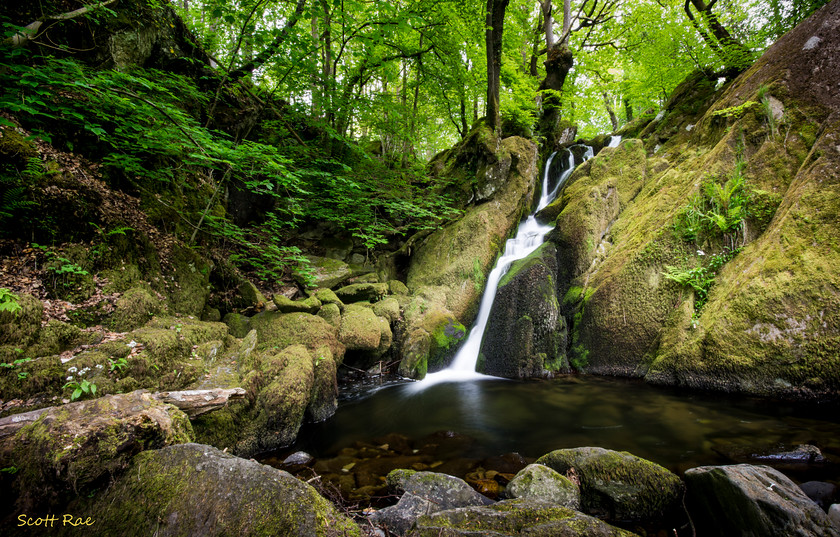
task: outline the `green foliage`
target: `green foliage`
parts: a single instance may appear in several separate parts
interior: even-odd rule
[[[22,309],[19,303],[20,297],[18,295],[5,288],[0,288],[0,312],[7,311],[15,315]]]
[[[63,387],[63,389],[71,389],[70,401],[74,401],[80,398],[89,396],[91,397],[95,396],[97,388],[96,384],[88,381],[89,380],[81,380],[81,382],[73,381],[67,382]]]
[[[720,269],[741,250],[737,248],[708,256],[707,261],[691,268],[680,268],[666,264],[663,274],[667,279],[674,281],[684,287],[692,289],[695,295],[694,309],[697,314],[707,302],[708,294]]]
[[[723,238],[730,249],[734,249],[743,231],[744,220],[750,215],[752,193],[747,189],[743,171],[745,162],[739,158],[730,176],[723,178],[710,177],[704,182],[701,192],[695,195],[676,217],[674,227],[676,234],[686,242],[698,242],[706,238]]]
[[[117,359],[109,358],[110,368],[110,372],[116,371],[120,373],[129,365],[127,359],[123,357]]]

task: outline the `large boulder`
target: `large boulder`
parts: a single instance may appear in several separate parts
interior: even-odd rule
[[[514,262],[500,281],[482,341],[477,368],[479,372],[495,376],[518,379],[550,376],[554,373],[569,370],[565,355],[566,341],[566,325],[560,309],[560,303],[557,296],[557,253],[554,244],[545,243],[529,256]]]
[[[361,536],[360,529],[311,487],[287,473],[259,463],[229,455],[209,446],[197,444],[183,444],[140,454],[135,458],[129,472],[106,491],[79,506],[81,512],[95,514],[96,523],[84,529],[87,534],[95,536],[128,535],[180,535],[225,536],[270,535],[295,537],[332,535]],[[64,531],[69,535],[79,532],[76,528]]]
[[[129,394],[111,395],[88,401],[81,401],[51,408],[43,412],[37,420],[25,426],[12,435],[0,437],[0,466],[18,468],[14,484],[20,494],[18,504],[22,509],[55,505],[67,500],[69,495],[84,494],[105,484],[125,469],[134,455],[142,451],[193,440],[193,432],[188,416],[173,406],[162,403],[147,393],[138,391]]]
[[[376,525],[387,528],[392,533],[403,535],[410,529],[418,517],[446,509],[485,505],[492,502],[471,488],[465,481],[449,475],[430,472],[416,472],[408,470],[395,470],[388,475],[387,481],[389,485],[398,492],[403,493],[396,505],[384,508],[371,514],[368,519]]]
[[[637,534],[611,526],[600,520],[565,507],[537,500],[514,499],[506,500],[487,506],[446,510],[420,517],[414,529],[407,534],[411,537],[451,537],[498,536],[561,537],[633,537]]]
[[[613,521],[647,522],[669,520],[679,515],[685,486],[678,477],[661,466],[626,452],[620,452],[594,447],[556,450],[539,458],[535,463],[544,465],[564,475],[573,469],[580,481],[581,507],[583,512]]]
[[[154,296],[147,288],[141,287],[135,287],[126,291],[117,301],[115,310],[111,318],[111,325],[116,332],[125,332],[139,328],[151,320],[153,316],[159,312],[161,308],[161,303],[160,299]]]
[[[307,282],[311,287],[320,288],[333,288],[340,284],[354,275],[353,271],[349,265],[339,260],[324,257],[312,256],[307,256],[309,263],[309,272],[311,279]],[[298,277],[299,281],[304,282],[306,278]]]
[[[43,306],[40,301],[28,294],[20,294],[16,302],[21,307],[16,311],[4,310],[0,311],[0,345],[13,345],[20,348],[25,347],[34,342],[41,325],[41,320],[43,312]]]
[[[340,340],[348,350],[375,351],[379,348],[382,333],[377,317],[371,309],[360,305],[347,304],[341,317],[341,323],[338,335]]]
[[[274,311],[266,311],[253,316],[250,321],[251,327],[257,331],[260,348],[281,350],[291,345],[301,344],[313,351],[323,346],[329,347],[335,360],[340,363],[344,356],[345,346],[339,341],[337,329],[320,317],[305,313],[292,313],[284,314]]]
[[[699,533],[706,535],[749,535],[757,537],[782,535],[840,537],[840,530],[833,525],[828,515],[787,477],[771,467],[742,464],[730,466],[710,466],[694,468],[686,471],[685,476],[688,489],[687,501],[691,515]]]

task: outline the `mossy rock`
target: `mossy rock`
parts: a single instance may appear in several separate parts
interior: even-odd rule
[[[66,368],[61,362],[59,356],[27,357],[25,353],[15,352],[19,349],[15,347],[1,347],[10,350],[2,362],[13,364],[18,360],[28,360],[30,361],[19,362],[11,368],[3,367],[0,373],[0,392],[6,400],[15,398],[22,399],[28,399],[34,396],[48,394],[59,395],[63,392],[62,387],[66,382]]]
[[[230,334],[235,337],[240,338],[244,337],[251,329],[250,318],[244,315],[237,313],[227,313],[221,321],[229,327]]]
[[[422,319],[421,327],[430,335],[430,342],[428,354],[428,372],[434,372],[446,368],[451,362],[460,345],[464,340],[467,334],[467,329],[453,315],[441,310],[431,312]]]
[[[309,402],[306,411],[306,415],[309,420],[315,422],[321,422],[333,416],[337,408],[338,387],[336,377],[337,366],[329,348],[325,346],[317,349],[314,354],[315,361],[314,380]]]
[[[110,324],[115,331],[122,332],[127,332],[139,328],[147,323],[152,317],[160,312],[161,304],[160,300],[151,293],[148,289],[141,287],[134,287],[125,292],[117,301],[115,310],[111,318]]]
[[[517,498],[541,500],[572,509],[580,510],[580,487],[567,477],[542,464],[531,464],[516,474],[508,484],[505,490],[508,497],[513,499]]]
[[[346,304],[350,303],[367,301],[370,302],[375,302],[382,299],[388,293],[388,285],[383,283],[359,283],[349,285],[336,290],[335,293],[342,302]]]
[[[500,281],[484,333],[480,351],[481,359],[478,370],[490,375],[516,379],[549,377],[558,372],[568,372],[569,368],[565,355],[566,341],[566,326],[557,295],[557,250],[553,244],[545,243],[524,259],[515,261]]]
[[[315,381],[315,359],[312,352],[303,345],[298,344],[287,347],[278,354],[265,356],[261,361],[260,370],[252,386],[245,386],[252,394],[256,394],[253,417],[247,422],[235,449],[239,455],[248,456],[286,446],[293,442],[303,421],[305,412],[309,406]],[[323,346],[322,351],[330,347]]]
[[[96,524],[86,529],[93,536],[165,534],[175,536],[200,535],[211,536],[249,535],[258,536],[318,537],[332,535],[362,537],[359,528],[312,488],[288,473],[262,464],[233,456],[209,446],[197,444],[184,444],[139,454],[124,477],[103,493],[80,503],[77,512],[96,513]],[[123,498],[132,498],[131,502],[123,502]],[[75,534],[70,529],[65,534]]]
[[[412,530],[407,533],[407,537],[464,537],[477,535],[510,536],[526,535],[536,537],[632,537],[636,534],[611,526],[597,518],[591,517],[568,508],[537,500],[512,499],[498,502],[492,505],[481,507],[469,507],[442,511],[429,515],[421,516]]]
[[[378,319],[371,309],[357,304],[347,304],[341,318],[341,325],[338,336],[340,341],[349,350],[374,351],[379,348],[381,337],[381,330]]]
[[[389,323],[394,323],[400,318],[400,303],[394,298],[387,298],[378,302],[373,305],[373,311],[377,316],[386,318]]]
[[[685,489],[684,485],[678,477],[661,466],[626,452],[619,452],[593,447],[556,450],[539,458],[536,462],[552,469],[561,474],[565,474],[573,469],[580,480],[581,506],[583,512],[611,521],[658,522],[671,520],[680,515],[682,497]]]
[[[312,297],[314,297],[320,301],[322,305],[331,304],[337,305],[340,310],[343,310],[344,304],[338,297],[335,292],[330,289],[324,288],[318,288],[308,294]]]
[[[237,295],[233,302],[233,307],[243,309],[252,308],[259,308],[264,307],[267,302],[266,298],[252,282],[245,280],[237,288]]]
[[[302,344],[313,351],[323,346],[329,347],[335,360],[340,363],[344,356],[345,348],[338,338],[338,330],[322,318],[304,313],[293,313],[285,314],[267,311],[258,314],[251,318],[251,327],[257,330],[259,342],[259,348],[281,350],[291,345]]]
[[[335,328],[340,328],[341,322],[341,309],[338,304],[331,303],[322,305],[317,314],[317,315],[322,318]]]
[[[76,326],[60,321],[52,319],[46,325],[42,326],[38,334],[37,341],[33,346],[26,350],[26,354],[30,356],[37,357],[58,354],[84,344],[91,344],[96,341],[97,335],[89,332],[84,332]]]
[[[388,285],[389,293],[393,295],[408,295],[409,291],[408,287],[402,282],[398,280],[388,280]]]
[[[4,467],[15,466],[19,469],[15,482],[20,494],[19,506],[24,509],[60,505],[71,495],[84,494],[103,485],[126,468],[134,455],[142,451],[193,440],[193,431],[188,417],[175,407],[159,402],[146,393],[134,392],[126,395],[112,395],[89,401],[82,401],[48,409],[33,423],[24,427],[12,437],[4,439],[0,447]]]
[[[429,350],[431,346],[431,337],[425,330],[418,328],[409,333],[402,343],[402,358],[399,365],[398,371],[401,376],[414,379],[423,379],[426,375],[428,371],[428,360]]]
[[[211,267],[207,261],[191,249],[184,246],[175,246],[170,255],[171,267],[164,269],[158,291],[168,298],[170,308],[175,312],[196,316],[200,315],[206,303],[210,291],[209,278]]]
[[[277,294],[273,296],[273,301],[277,307],[277,310],[282,313],[293,313],[300,312],[314,314],[321,308],[321,302],[316,296],[311,296],[305,299],[294,301],[282,295]]]
[[[13,345],[21,348],[26,347],[33,343],[41,326],[41,321],[43,313],[43,306],[40,301],[28,294],[20,294],[18,302],[21,309],[13,313],[9,311],[0,311],[0,345]]]
[[[324,257],[310,256],[306,256],[309,261],[310,271],[313,278],[311,282],[306,282],[304,277],[299,276],[295,276],[299,283],[303,284],[307,283],[309,287],[330,289],[337,286],[354,275],[354,272],[348,264],[338,260]]]

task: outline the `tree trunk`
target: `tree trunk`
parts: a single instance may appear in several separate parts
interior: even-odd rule
[[[685,0],[684,10],[692,24],[704,40],[723,62],[727,70],[734,74],[742,72],[751,60],[752,56],[750,50],[733,37],[729,32],[720,22],[712,9],[718,0],[712,0],[707,4],[702,0]],[[711,32],[711,36],[695,17],[691,10],[691,5],[697,10],[706,26]]]
[[[625,109],[626,121],[628,123],[634,120],[633,113],[633,109],[629,99],[624,97],[623,101],[624,109]]]
[[[609,96],[607,92],[602,92],[603,99],[611,122],[613,132],[617,131],[619,126],[617,117],[610,101]]]
[[[549,143],[549,147],[553,146],[558,134],[556,130],[561,117],[561,108],[562,104],[560,96],[566,78],[574,62],[572,53],[568,46],[557,44],[547,52],[547,58],[545,62],[546,76],[539,88],[543,95],[543,113],[540,122],[539,130]]]
[[[501,120],[499,101],[500,89],[500,72],[502,49],[503,26],[505,13],[509,0],[487,0],[486,9],[486,29],[485,33],[487,66],[487,91],[486,114],[488,124],[493,131],[500,130]]]

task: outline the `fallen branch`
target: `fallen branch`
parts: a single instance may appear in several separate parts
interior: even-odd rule
[[[15,47],[23,46],[35,38],[45,21],[56,21],[56,22],[68,20],[75,18],[100,8],[107,6],[116,2],[118,0],[110,0],[90,5],[65,13],[46,17],[42,20],[35,21],[24,27],[24,31],[19,32],[5,41]]]

